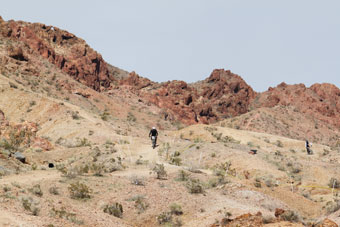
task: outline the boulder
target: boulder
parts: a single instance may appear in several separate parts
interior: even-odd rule
[[[26,161],[26,157],[20,152],[15,152],[13,155],[13,157],[20,161],[20,162],[25,163]]]

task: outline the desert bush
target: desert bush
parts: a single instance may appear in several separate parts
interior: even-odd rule
[[[62,176],[64,177],[71,178],[69,179],[75,178],[81,174],[82,172],[82,171],[79,167],[75,166],[75,167],[66,168],[65,165],[61,164],[56,166],[57,170],[61,172]]]
[[[79,120],[81,118],[78,111],[74,111],[71,113],[72,119],[76,120]]]
[[[54,186],[51,186],[49,189],[49,193],[55,195],[59,195],[60,194],[59,191],[58,187]]]
[[[222,137],[223,134],[221,133],[211,133],[212,136],[216,138],[216,140],[220,141]]]
[[[86,185],[82,183],[78,182],[74,183],[72,183],[68,188],[70,195],[72,199],[89,199],[91,196],[92,190]]]
[[[31,188],[29,190],[30,192],[37,196],[42,197],[43,195],[43,193],[41,189],[40,184],[37,184],[35,185]]]
[[[292,222],[297,222],[301,219],[300,218],[294,211],[288,210],[286,211],[282,214],[279,216],[283,219],[281,220]]]
[[[191,174],[183,170],[179,170],[176,180],[181,181],[187,181],[189,179],[190,175]]]
[[[138,165],[144,165],[148,164],[148,160],[143,160],[142,158],[144,157],[140,156],[139,157],[136,161],[135,164]]]
[[[104,168],[105,167],[101,164],[92,163],[91,167],[90,168],[94,176],[103,176]]]
[[[101,114],[100,113],[100,118],[104,121],[108,121],[108,120],[110,116],[110,112],[109,114],[107,110],[103,110],[105,111]]]
[[[188,180],[186,186],[188,188],[189,192],[193,194],[204,193],[204,189],[202,184],[199,179],[192,179],[192,178]]]
[[[104,212],[119,218],[122,218],[123,214],[123,206],[119,203],[115,203],[112,205],[106,205],[103,210]]]
[[[170,162],[170,164],[177,165],[175,166],[180,166],[182,161],[183,160],[179,157],[171,157]]]
[[[135,209],[136,207],[139,212],[140,213],[145,211],[149,206],[149,205],[146,201],[144,197],[140,196],[138,196],[135,200],[135,205],[134,203]]]
[[[84,222],[76,218],[76,214],[74,213],[67,212],[65,207],[63,207],[59,210],[53,207],[51,211],[51,215],[54,217],[56,217],[64,219],[76,224],[82,225]]]
[[[336,201],[328,201],[324,207],[325,210],[326,208],[327,214],[329,214],[333,213],[339,210],[340,208],[340,201],[338,200],[334,200]]]
[[[24,197],[21,199],[22,205],[24,208],[26,210],[32,213],[32,215],[37,216],[39,215],[40,210],[37,206],[37,203],[35,202],[34,201],[31,197]]]
[[[8,192],[12,190],[10,186],[6,185],[3,186],[3,191],[6,192]]]
[[[228,173],[226,172],[229,171],[231,166],[231,162],[226,161],[226,162],[218,164],[216,164],[213,168],[213,172],[215,176],[224,176]]]
[[[209,179],[208,184],[209,187],[213,188],[218,186],[219,185],[224,185],[228,183],[230,183],[230,182],[226,177],[221,175],[222,176],[219,176],[215,178]]]
[[[255,181],[254,184],[255,187],[260,188],[262,187],[262,185],[260,181]]]
[[[268,178],[266,179],[265,179],[264,183],[265,183],[267,187],[273,187],[274,185],[272,179]]]
[[[302,170],[302,165],[299,163],[289,161],[288,163],[287,161],[287,167],[289,167],[290,172],[294,174],[300,173]]]
[[[157,174],[157,179],[167,179],[167,172],[166,172],[163,164],[156,164],[152,170]]]
[[[178,204],[174,203],[170,205],[170,210],[171,214],[178,215],[182,215],[183,213],[182,207]]]
[[[136,122],[137,119],[136,118],[131,112],[128,112],[127,119],[127,121],[132,122]]]
[[[77,147],[82,147],[91,146],[91,142],[86,138],[85,137],[83,138],[77,138],[77,142],[78,142],[76,146]]]
[[[276,146],[281,147],[283,147],[283,145],[282,141],[278,140],[276,142]]]
[[[172,213],[170,212],[162,212],[161,214],[157,216],[157,220],[159,224],[163,225],[164,224],[171,223],[172,221]]]

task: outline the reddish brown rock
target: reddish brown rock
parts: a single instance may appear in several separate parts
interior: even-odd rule
[[[28,47],[31,55],[36,55],[41,56],[77,80],[98,91],[109,87],[114,78],[109,72],[107,63],[103,60],[102,56],[89,47],[84,40],[80,39],[68,32],[52,26],[48,26],[38,23],[29,23],[18,21],[10,21],[6,22],[0,23],[0,29],[2,36],[10,38],[23,44]],[[21,49],[17,49],[9,55],[19,60],[29,60],[23,53]]]
[[[338,225],[334,222],[331,220],[327,218],[319,225],[317,226],[320,227],[338,227]]]
[[[276,208],[275,211],[275,217],[279,217],[281,215],[285,212],[285,210],[278,208]]]
[[[127,85],[145,100],[154,104],[166,111],[165,117],[169,115],[174,116],[174,118],[186,124],[205,123],[212,123],[224,118],[238,115],[247,112],[252,99],[255,97],[255,93],[250,86],[245,83],[239,76],[227,71],[221,69],[213,71],[209,78],[200,82],[192,84],[188,84],[183,81],[172,81],[159,84],[151,82],[150,80],[140,77],[136,73],[131,73],[128,78],[121,81],[121,85]]]

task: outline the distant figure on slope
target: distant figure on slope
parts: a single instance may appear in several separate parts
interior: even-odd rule
[[[155,127],[152,127],[151,132],[150,130],[149,136],[151,139],[152,143],[152,147],[155,148],[157,143],[157,140],[158,132]]]
[[[305,144],[307,152],[308,156],[309,155],[313,154],[313,151],[311,149],[312,143],[311,143],[307,140],[306,139]]]

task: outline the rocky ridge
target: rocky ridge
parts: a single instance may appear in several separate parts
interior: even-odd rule
[[[88,46],[85,41],[68,32],[52,26],[48,26],[40,23],[31,23],[10,20],[6,22],[0,17],[0,37],[4,40],[7,53],[0,57],[1,73],[12,72],[18,72],[32,76],[41,77],[42,62],[46,61],[78,81],[96,91],[109,93],[117,88],[133,94],[133,97],[138,97],[138,101],[155,106],[162,110],[162,118],[173,122],[177,121],[187,125],[200,123],[209,124],[242,115],[261,108],[273,108],[282,106],[292,109],[289,113],[290,118],[296,118],[295,113],[303,118],[311,125],[316,125],[314,129],[307,127],[300,129],[303,135],[313,134],[318,129],[319,125],[324,125],[329,128],[327,138],[322,142],[335,144],[339,141],[340,111],[340,90],[333,84],[316,84],[308,88],[304,84],[293,85],[281,84],[274,88],[269,88],[267,92],[257,93],[239,76],[227,70],[221,69],[215,69],[207,79],[195,83],[189,84],[183,81],[170,81],[162,83],[157,83],[139,76],[136,72],[128,73],[112,66],[105,62],[101,55]],[[86,98],[89,94],[71,86],[67,81],[58,81],[59,85]],[[275,132],[269,127],[250,127],[254,124],[240,125],[236,127],[271,133]],[[302,139],[302,136],[295,137],[294,134],[276,132],[275,133]],[[286,129],[290,132],[290,126]]]

